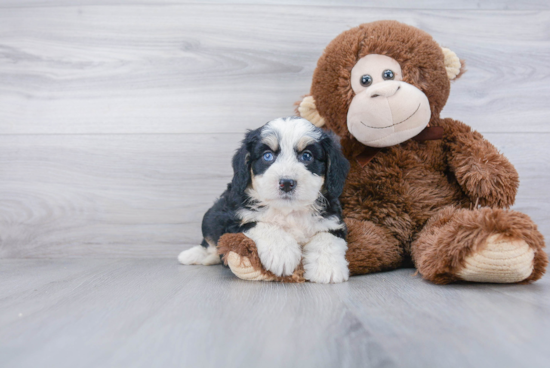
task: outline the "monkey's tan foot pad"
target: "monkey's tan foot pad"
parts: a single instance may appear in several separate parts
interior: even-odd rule
[[[252,281],[270,281],[290,283],[302,283],[306,281],[303,276],[304,272],[303,265],[299,265],[292,275],[288,276],[277,276],[268,271],[256,267],[251,263],[249,258],[245,256],[241,256],[235,252],[231,251],[227,254],[226,260],[228,265],[233,273],[240,279]]]
[[[474,282],[499,283],[513,283],[520,282],[528,278],[533,271],[535,253],[524,240],[518,239],[504,238],[498,235],[493,235],[488,238],[486,243],[482,250],[472,254],[465,259],[465,267],[458,272],[458,275],[462,280]]]
[[[274,281],[276,277],[265,274],[261,270],[255,269],[252,265],[248,257],[242,257],[236,253],[231,251],[227,256],[227,264],[230,268],[233,273],[239,278],[244,280],[255,281]]]

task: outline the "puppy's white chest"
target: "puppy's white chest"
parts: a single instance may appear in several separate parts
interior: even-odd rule
[[[277,213],[277,211],[271,211],[274,213],[265,213],[265,222],[270,223],[278,227],[292,235],[299,244],[302,245],[306,244],[319,230],[319,223],[321,219],[309,212],[294,211],[290,213]]]
[[[286,211],[269,208],[257,212],[253,211],[246,211],[246,214],[241,213],[241,216],[253,221],[272,225],[290,234],[296,241],[299,245],[305,245],[313,236],[319,232],[328,230],[339,227],[336,219],[329,218],[325,219],[309,210],[300,210]]]

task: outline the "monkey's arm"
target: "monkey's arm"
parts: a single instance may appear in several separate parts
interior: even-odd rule
[[[304,272],[302,263],[297,267],[293,274],[289,276],[277,276],[265,269],[261,262],[255,242],[242,233],[226,233],[220,237],[218,244],[218,252],[222,257],[224,264],[228,266],[235,275],[241,279],[253,281],[271,281],[295,283],[305,281],[303,276]]]
[[[445,130],[444,139],[448,149],[448,162],[450,170],[455,176],[463,190],[470,198],[472,202],[482,206],[501,208],[507,208],[513,205],[519,184],[519,176],[513,165],[490,143],[480,134],[461,122],[450,119],[443,119],[442,124]]]

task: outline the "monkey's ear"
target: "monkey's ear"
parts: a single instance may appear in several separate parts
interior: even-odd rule
[[[321,127],[325,125],[325,121],[323,117],[320,116],[318,112],[316,107],[315,102],[312,96],[305,96],[299,104],[297,110],[300,116],[311,122],[313,124],[318,127]]]
[[[445,66],[449,80],[458,79],[465,71],[465,64],[463,60],[460,60],[456,54],[448,48],[442,47],[442,49],[444,56],[444,60]]]

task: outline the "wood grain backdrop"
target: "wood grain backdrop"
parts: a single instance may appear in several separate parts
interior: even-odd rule
[[[528,213],[537,222],[545,236],[550,239],[550,5],[548,1],[500,1],[406,2],[317,1],[315,6],[305,1],[227,3],[170,1],[78,1],[4,0],[0,5],[0,258],[67,257],[169,257],[200,240],[200,219],[231,177],[230,158],[245,129],[257,127],[275,117],[292,115],[294,102],[308,91],[316,61],[326,44],[339,33],[361,23],[381,19],[395,19],[420,28],[467,60],[468,72],[452,86],[451,96],[443,114],[463,121],[481,132],[510,158],[520,172],[521,186],[515,209]]]

